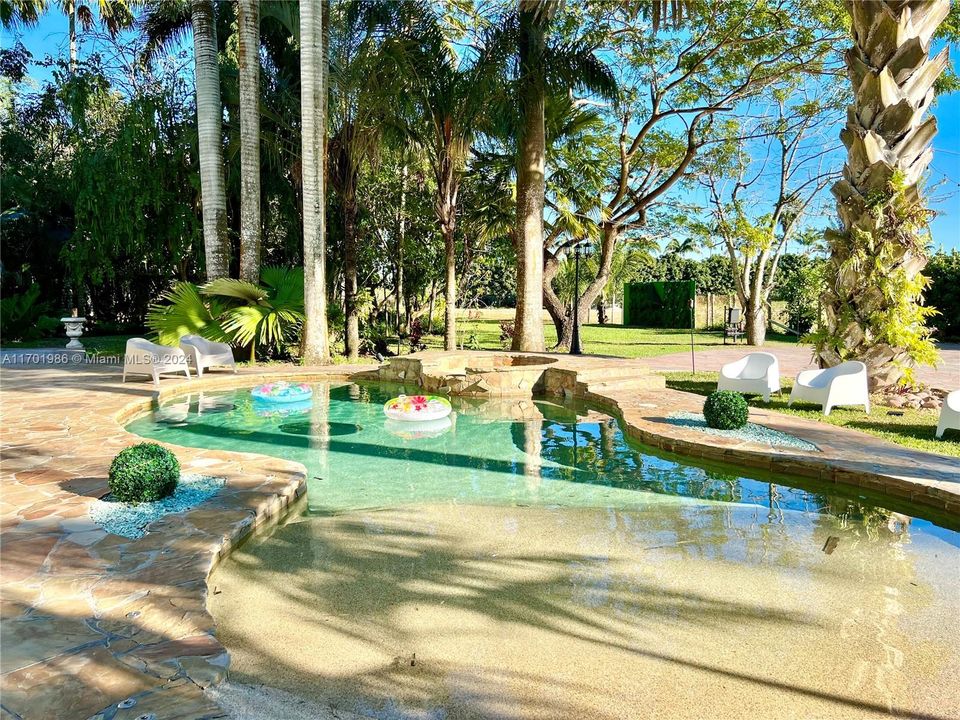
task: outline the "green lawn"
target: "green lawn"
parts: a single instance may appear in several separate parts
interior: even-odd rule
[[[869,415],[856,408],[836,408],[825,418],[820,407],[804,403],[788,409],[787,402],[793,382],[789,379],[783,379],[783,399],[774,394],[768,404],[760,397],[747,397],[750,406],[767,408],[812,420],[862,431],[901,445],[924,451],[960,457],[960,434],[948,430],[943,439],[939,440],[934,437],[939,415],[939,410],[922,409],[918,410],[909,409],[897,410],[875,405]],[[705,396],[716,389],[718,377],[716,372],[691,373],[687,372],[665,373],[668,387]],[[890,412],[902,412],[902,415],[891,415]]]
[[[630,358],[651,357],[690,350],[690,330],[630,328],[614,325],[603,326],[591,324],[581,327],[581,343],[585,353]],[[458,320],[458,345],[462,342],[464,347],[480,349],[504,349],[507,345],[500,341],[500,322],[494,319]],[[699,331],[694,333],[694,343],[698,350],[708,346],[723,346],[722,333]],[[795,338],[770,333],[767,339],[770,345],[788,345],[797,343]],[[556,343],[556,333],[552,324],[545,323],[546,344],[548,348]],[[443,337],[438,335],[425,336],[424,341],[430,348],[443,348]]]

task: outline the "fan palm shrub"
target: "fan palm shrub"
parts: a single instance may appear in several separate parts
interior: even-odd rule
[[[283,354],[290,345],[297,343],[304,320],[304,270],[297,268],[266,267],[262,269],[260,284],[229,278],[218,278],[198,287],[188,282],[178,282],[162,296],[163,302],[152,305],[147,317],[147,325],[162,345],[177,345],[184,334],[196,334],[211,340],[226,342],[237,347],[249,347],[251,360],[255,359],[258,347],[271,354]]]

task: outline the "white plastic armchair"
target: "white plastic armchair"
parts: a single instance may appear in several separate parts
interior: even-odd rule
[[[232,369],[235,374],[237,370],[231,348],[227,344],[208,340],[198,335],[186,335],[180,338],[180,347],[186,354],[189,362],[196,372],[198,377],[202,377],[204,370],[213,367],[224,367]]]
[[[802,400],[823,405],[824,416],[829,415],[832,407],[851,405],[863,405],[869,414],[870,406],[866,366],[860,361],[848,361],[834,367],[820,370],[807,370],[799,372],[792,390],[788,404],[792,405],[795,400]]]
[[[126,344],[123,373],[123,383],[128,374],[150,375],[153,379],[155,385],[159,386],[159,376],[163,374],[178,373],[183,372],[189,380],[190,376],[187,358],[184,352],[179,348],[156,344],[142,338],[130,338]]]
[[[944,400],[941,411],[936,433],[936,438],[941,438],[947,429],[952,429],[960,431],[960,390],[956,390],[949,393]]]
[[[780,391],[779,363],[777,358],[773,354],[765,352],[753,352],[738,360],[722,366],[718,383],[718,390],[729,390],[743,393],[758,394],[762,395],[765,401],[769,401],[771,393]]]

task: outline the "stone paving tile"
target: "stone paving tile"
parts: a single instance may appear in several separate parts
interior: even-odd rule
[[[243,370],[240,375],[210,374],[201,381],[163,380],[159,396],[148,382],[120,383],[118,367],[5,367],[0,380],[3,421],[0,431],[0,642],[2,646],[0,718],[124,720],[152,712],[163,718],[216,718],[225,716],[201,691],[223,678],[228,659],[206,607],[206,578],[216,562],[249,533],[280,517],[305,490],[304,467],[273,457],[174,447],[183,467],[226,477],[227,485],[215,499],[188,512],[163,518],[144,537],[134,540],[106,534],[87,520],[88,504],[107,492],[106,471],[116,451],[141,440],[124,432],[121,423],[148,408],[153,401],[193,390],[251,384],[280,375],[305,381],[376,369],[353,366],[309,369],[281,366]],[[960,514],[960,468],[953,459],[907,450],[858,433],[753,409],[751,419],[812,441],[824,451],[815,455],[780,451],[702,434],[663,422],[668,411],[699,409],[700,398],[675,391],[648,388],[649,376],[641,383],[631,383],[631,370],[644,365],[609,358],[556,356],[553,391],[579,393],[623,417],[625,433],[643,442],[689,455],[879,488]],[[115,704],[130,696],[138,701],[132,709],[118,710]]]
[[[0,687],[4,717],[48,719],[90,718],[111,707],[105,718],[134,718],[149,711],[165,718],[221,718],[222,712],[203,695],[200,686],[223,676],[227,656],[214,635],[214,624],[205,607],[206,578],[224,547],[248,532],[267,513],[283,513],[305,489],[302,466],[274,458],[174,447],[184,468],[201,466],[206,473],[225,476],[228,484],[214,502],[154,523],[143,538],[132,540],[106,534],[88,519],[89,503],[108,492],[107,469],[117,451],[141,440],[126,433],[118,420],[148,408],[156,395],[148,383],[121,383],[117,368],[69,370],[48,367],[7,369],[0,378],[2,477],[0,500],[0,641],[3,647]],[[342,375],[342,368],[303,369],[280,366],[223,378],[213,375],[201,387],[254,383],[267,376],[295,374],[309,380]],[[139,698],[135,708],[117,711],[114,704],[132,695]],[[163,381],[161,396],[172,386],[200,387],[197,382]]]

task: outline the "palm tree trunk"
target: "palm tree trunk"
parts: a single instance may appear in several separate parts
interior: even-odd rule
[[[356,225],[357,205],[353,174],[349,162],[345,172],[342,202],[344,229],[344,300],[345,322],[344,344],[346,356],[351,359],[357,359],[359,350],[359,323],[357,303],[358,282]]]
[[[428,315],[427,334],[431,334],[433,331],[433,318],[436,304],[437,288],[436,276],[431,282],[431,287],[428,310]]]
[[[867,365],[871,389],[884,389],[910,377],[913,365],[935,361],[937,355],[924,322],[930,311],[918,304],[926,281],[920,273],[927,261],[925,244],[928,215],[919,185],[934,153],[930,145],[938,127],[934,116],[921,119],[933,102],[933,84],[949,63],[947,48],[930,60],[930,39],[951,9],[949,0],[876,0],[872,2],[847,2],[855,45],[845,54],[854,97],[841,138],[849,152],[842,179],[833,186],[843,230],[826,232],[832,254],[827,269],[827,286],[822,296],[823,324],[814,336],[820,366],[833,366],[847,359],[859,359]]]
[[[230,251],[227,230],[227,212],[225,187],[223,174],[222,115],[215,13],[212,0],[192,0],[192,23],[194,35],[194,49],[199,161],[201,178],[202,213],[206,268],[207,280],[229,276]]]
[[[451,351],[456,349],[456,307],[457,291],[456,268],[456,247],[455,240],[457,200],[459,191],[459,183],[453,160],[447,148],[443,153],[436,172],[437,182],[437,192],[435,208],[444,242],[445,252],[445,349]]]
[[[520,102],[523,122],[519,144],[517,179],[516,225],[514,231],[514,240],[517,257],[517,302],[512,349],[516,351],[544,351],[543,319],[543,220],[545,185],[545,86],[542,67],[547,15],[540,0],[520,0],[520,38],[519,49],[521,72]]]
[[[402,303],[404,299],[404,251],[406,228],[406,199],[408,175],[409,174],[408,165],[404,162],[401,173],[400,200],[398,214],[398,232],[395,263],[396,291],[396,329],[399,336],[405,329],[405,324],[402,317]]]
[[[238,15],[239,106],[241,167],[240,190],[240,278],[256,284],[259,280],[261,235],[260,180],[259,52],[260,44],[259,19],[259,0],[238,0]]]
[[[456,295],[457,291],[456,278],[455,227],[452,222],[443,223],[442,229],[445,246],[445,327],[445,350],[451,351],[456,349]]]
[[[324,42],[322,0],[302,0],[300,4],[301,62],[301,84],[304,252],[304,294],[306,318],[303,340],[303,358],[306,365],[314,365],[330,362],[326,313],[324,183],[325,88],[324,84],[326,57]]]

